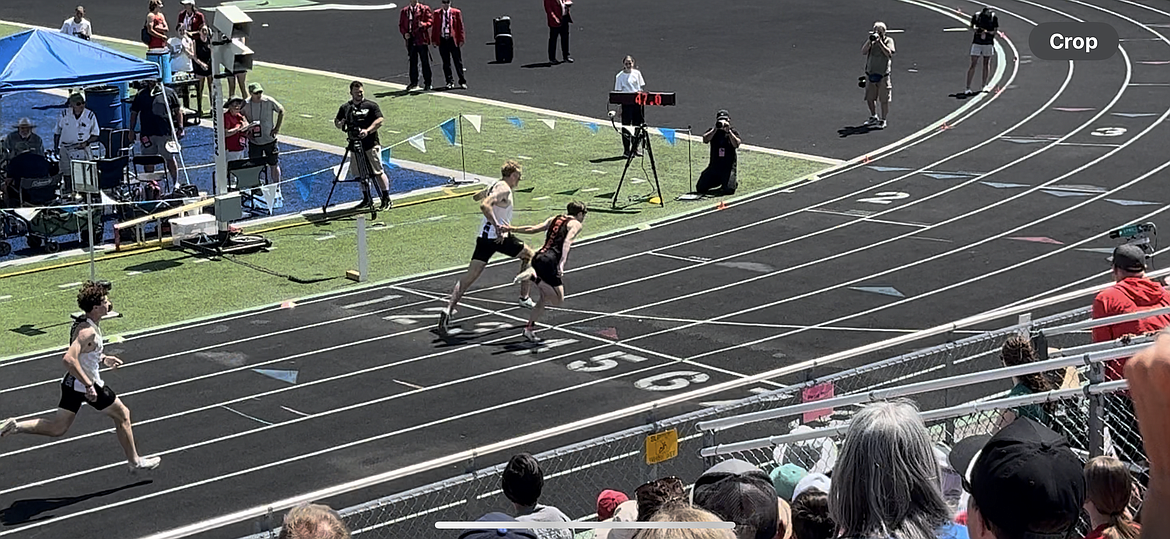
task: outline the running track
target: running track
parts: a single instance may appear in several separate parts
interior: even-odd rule
[[[1003,41],[1007,58],[1026,57],[1004,65],[999,94],[984,95],[948,121],[949,129],[934,129],[805,184],[677,222],[589,242],[573,250],[568,309],[549,314],[545,346],[533,349],[518,336],[526,312],[514,306],[513,263],[493,265],[460,310],[462,335],[442,342],[429,329],[455,272],[207,321],[107,346],[129,364],[105,376],[136,414],[135,433],[144,452],[163,455],[163,467],[142,479],[128,477],[106,419],[84,411],[67,437],[56,440],[14,437],[0,443],[2,537],[87,537],[102,529],[134,537],[643,402],[686,387],[723,382],[990,309],[1088,279],[1102,280],[1106,254],[1080,250],[1109,247],[1108,231],[1133,221],[1164,221],[1167,126],[1170,98],[1170,12],[1129,0],[1017,0],[993,4],[1010,39]],[[1124,41],[1118,54],[1105,62],[1028,62],[1025,37],[1034,23],[1072,20],[1104,21],[1114,26]],[[49,413],[57,398],[58,353],[0,363],[0,395],[6,411],[29,417]],[[444,469],[426,477],[326,502],[339,507],[459,472]],[[955,6],[905,0],[941,26],[962,26],[942,17]],[[295,385],[256,373],[256,368],[298,371]],[[584,432],[525,449],[534,452],[599,433]],[[710,398],[741,398],[757,387],[778,387],[778,380]],[[900,297],[856,290],[850,287],[893,287]],[[204,535],[223,538],[251,531],[242,527]],[[1050,243],[1012,238],[1050,238]]]

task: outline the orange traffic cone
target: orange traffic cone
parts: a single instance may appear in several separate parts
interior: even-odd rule
[[[285,309],[290,309],[295,307],[297,305],[292,300],[288,300],[281,303],[280,308]]]

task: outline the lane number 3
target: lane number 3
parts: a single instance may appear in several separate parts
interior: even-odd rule
[[[909,198],[911,194],[903,192],[878,192],[875,196],[857,200],[861,202],[879,204],[889,204],[894,201]]]

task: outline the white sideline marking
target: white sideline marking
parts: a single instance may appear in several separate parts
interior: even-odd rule
[[[336,238],[336,236],[331,234],[332,235],[323,236],[315,238],[316,241],[324,241],[334,239]]]
[[[556,166],[568,167],[568,164],[560,162],[555,162],[553,164]]]
[[[309,414],[302,412],[296,410],[285,406],[279,406],[283,409],[287,411],[303,417],[309,417],[310,414]]]
[[[530,199],[534,201],[539,201],[546,200],[550,199],[550,196],[540,196],[542,197],[537,197]]]
[[[72,282],[74,283],[70,283],[59,285],[58,286],[59,289],[65,289],[79,286],[83,283],[79,282]]]
[[[419,385],[413,384],[396,379],[392,379],[392,381],[405,386],[410,387],[414,389],[425,389],[425,387]]]
[[[372,305],[383,302],[401,298],[401,295],[394,294],[392,295],[387,295],[380,298],[344,305],[340,308],[346,309],[350,309]]]
[[[244,413],[238,411],[227,406],[219,406],[222,408],[243,417],[247,418],[265,425],[270,427],[273,423],[265,421]]]

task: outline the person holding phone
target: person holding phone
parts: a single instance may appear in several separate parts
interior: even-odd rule
[[[227,158],[229,162],[247,159],[246,142],[249,132],[259,126],[259,121],[248,121],[242,111],[244,100],[238,97],[231,97],[225,105],[224,121],[225,139],[225,145],[227,152]]]

